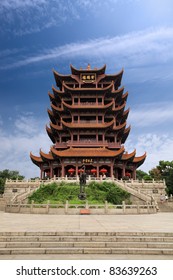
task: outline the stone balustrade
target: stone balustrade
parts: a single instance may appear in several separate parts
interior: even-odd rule
[[[113,182],[123,189],[129,192],[136,197],[141,201],[146,201],[150,202],[150,201],[154,200],[158,202],[160,201],[160,196],[165,194],[166,184],[165,186],[165,181],[154,181],[156,180],[149,181],[129,180],[125,181],[121,180],[117,180],[114,176],[112,177],[107,177],[106,180],[108,182]],[[41,184],[45,185],[54,182],[59,183],[63,181],[69,183],[67,182],[74,183],[79,183],[79,176],[75,177],[70,177],[66,176],[62,178],[63,177],[55,177],[42,180],[38,179],[32,180],[6,180],[4,196],[7,202],[13,199],[14,202],[14,197],[18,195],[22,197],[22,194],[30,192],[30,193],[37,188],[39,188]],[[96,177],[89,175],[87,178],[87,184],[93,181],[102,182],[104,178],[102,176]]]
[[[75,215],[80,214],[82,208],[83,209],[88,209],[90,214],[98,215],[98,214],[102,215],[107,214],[105,215],[126,214],[152,214],[157,213],[157,204],[152,204],[152,205],[148,203],[144,205],[126,205],[124,201],[121,205],[112,205],[105,202],[105,204],[101,204],[89,205],[87,200],[85,204],[69,204],[67,200],[65,204],[50,204],[49,201],[45,204],[35,204],[32,200],[32,204],[25,204],[21,203],[15,204],[11,203],[7,203],[5,207],[5,211],[11,213],[35,214],[55,214],[64,215],[62,214]]]

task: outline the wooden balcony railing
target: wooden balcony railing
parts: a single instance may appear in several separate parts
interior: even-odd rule
[[[74,141],[68,140],[70,141],[60,143],[56,143],[54,147],[56,148],[60,148],[75,147],[94,147],[100,147],[115,148],[119,148],[121,147],[121,143],[108,142],[107,140],[103,141],[98,141],[91,139],[86,139],[78,141]]]

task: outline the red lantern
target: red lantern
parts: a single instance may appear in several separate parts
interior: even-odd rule
[[[125,175],[126,176],[130,178],[131,176],[132,175],[128,172],[126,172]]]
[[[72,173],[76,170],[75,169],[71,168],[67,171],[70,173]]]
[[[79,173],[84,172],[84,170],[83,169],[79,169],[78,172]]]
[[[95,169],[91,169],[91,173],[96,173],[98,171]]]
[[[99,171],[102,173],[106,173],[108,171],[104,168],[103,168]]]

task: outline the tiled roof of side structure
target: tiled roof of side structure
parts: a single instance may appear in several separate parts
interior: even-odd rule
[[[129,160],[134,158],[136,153],[136,148],[132,153],[128,154],[129,153],[125,153],[123,154],[121,159],[124,160]]]
[[[39,166],[42,162],[43,164],[43,161],[41,157],[35,156],[30,152],[30,157],[33,163]]]
[[[46,130],[48,135],[53,143],[57,142],[56,141],[53,135],[51,128],[49,128],[46,124]]]
[[[136,157],[134,158],[133,163],[137,163],[141,164],[141,161],[142,163],[145,159],[146,157],[146,151],[142,156]]]
[[[120,106],[118,106],[112,109],[114,112],[117,111],[119,111],[125,108],[126,102],[125,102]]]
[[[40,155],[43,160],[45,159],[48,160],[53,160],[54,159],[51,153],[49,152],[48,154],[44,153],[40,148]]]

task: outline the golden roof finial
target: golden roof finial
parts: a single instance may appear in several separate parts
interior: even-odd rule
[[[91,68],[90,64],[88,62],[87,70],[90,70]]]

